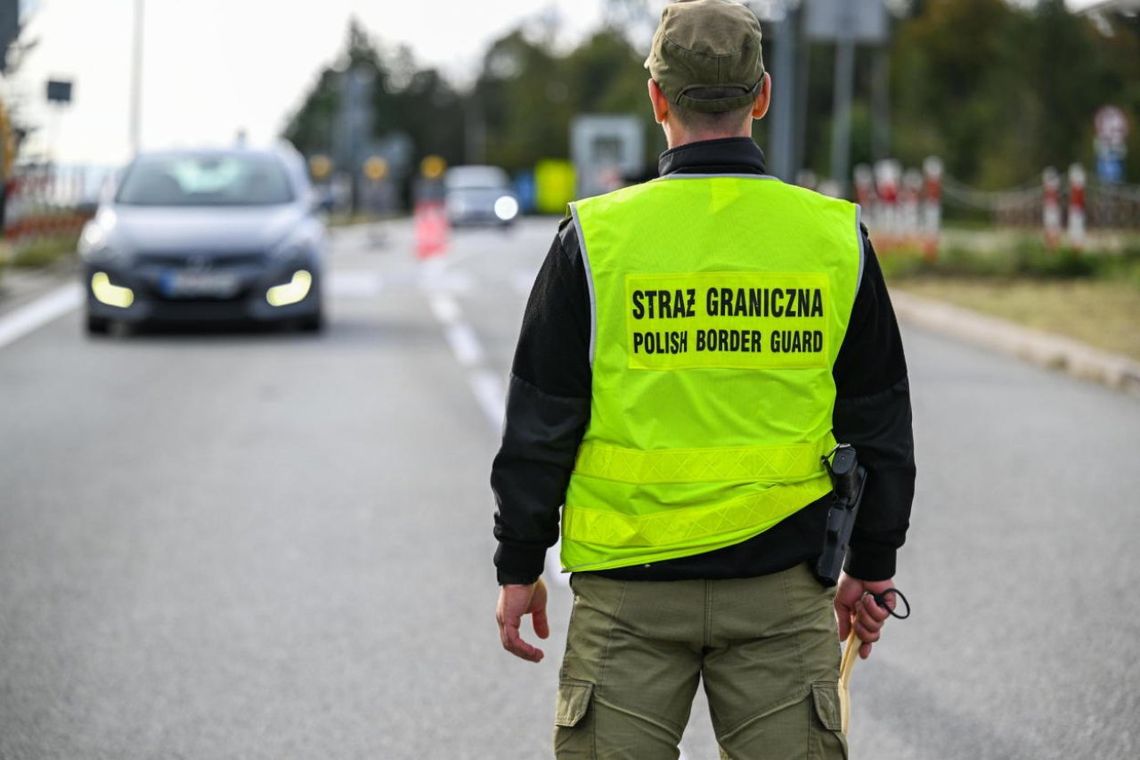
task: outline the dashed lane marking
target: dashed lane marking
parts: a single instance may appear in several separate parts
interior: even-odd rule
[[[74,283],[59,287],[28,304],[15,310],[0,319],[0,349],[16,341],[79,307],[83,298],[83,290],[79,284]]]
[[[480,343],[473,328],[465,322],[458,322],[445,327],[445,336],[458,362],[466,368],[478,369],[483,362],[484,354]],[[501,386],[496,386],[497,392],[502,393]],[[480,373],[487,370],[479,370]]]
[[[497,429],[501,428],[505,415],[505,396],[503,386],[499,377],[487,369],[479,369],[469,374],[469,381],[476,398],[488,421]]]
[[[447,327],[455,324],[461,319],[461,313],[458,305],[454,298],[447,295],[437,294],[430,297],[429,301],[429,305],[434,315],[439,322]]]
[[[435,270],[421,282],[427,291],[429,308],[443,329],[445,338],[458,363],[467,370],[467,381],[479,406],[488,422],[494,430],[500,431],[505,417],[505,388],[500,376],[485,366],[485,353],[474,329],[464,318],[460,306],[454,297],[446,292],[431,292],[430,286],[441,281],[443,272]],[[547,551],[545,568],[546,574],[552,583],[562,586],[568,585],[568,576],[561,572],[559,560],[559,544]]]

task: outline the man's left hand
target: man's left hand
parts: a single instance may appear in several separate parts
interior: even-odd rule
[[[508,651],[522,659],[537,663],[543,659],[545,652],[522,639],[520,631],[521,620],[524,615],[531,614],[535,633],[541,640],[549,637],[549,627],[546,610],[547,598],[547,589],[541,577],[534,583],[529,585],[506,584],[500,587],[496,616],[502,645]]]

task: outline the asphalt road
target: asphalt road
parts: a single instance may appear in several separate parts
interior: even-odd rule
[[[495,450],[505,380],[527,290],[553,232],[553,221],[534,221],[506,233],[493,230],[458,232],[446,259],[424,266],[412,259],[409,228],[348,230],[334,239],[330,329],[320,336],[258,333],[153,334],[93,340],[82,337],[76,311],[0,347],[0,758],[536,758],[548,756],[554,689],[569,601],[567,587],[552,582],[552,635],[540,666],[515,660],[501,650],[495,628],[488,467]],[[916,607],[911,620],[889,624],[884,642],[855,671],[852,756],[894,759],[1124,758],[1140,756],[1140,531],[1137,399],[922,333],[907,330],[920,475],[910,541],[901,555],[898,582]],[[688,760],[717,757],[704,706],[698,703],[682,748]]]

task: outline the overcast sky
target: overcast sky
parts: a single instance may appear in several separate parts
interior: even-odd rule
[[[562,20],[562,40],[569,43],[599,24],[602,0],[423,0],[304,0],[146,0],[142,136],[143,148],[227,144],[244,128],[255,143],[273,140],[321,68],[332,61],[343,44],[349,16],[356,15],[384,44],[408,43],[421,62],[440,66],[455,79],[470,78],[489,42],[524,19],[554,7]],[[116,164],[128,157],[130,68],[134,0],[24,0],[30,11],[25,38],[39,41],[17,74],[3,83],[10,99],[17,96],[29,122],[42,125],[38,140],[53,145],[56,158],[63,163]],[[51,109],[44,104],[44,82],[50,77],[74,79],[74,103],[65,109]],[[1071,6],[1085,6],[1096,0],[1069,0]]]
[[[548,4],[524,0],[420,0],[310,0],[302,3],[277,0],[145,0],[142,142],[144,148],[229,144],[239,129],[247,130],[252,142],[272,141],[323,66],[333,61],[342,47],[349,18],[355,14],[382,42],[410,44],[421,63],[437,64],[458,80],[475,68],[490,41],[548,5],[560,9],[566,39],[574,39],[600,22],[599,0],[556,0]],[[133,0],[37,0],[25,36],[40,41],[6,89],[20,98],[30,122],[43,125],[41,138],[52,144],[59,162],[113,164],[129,156],[129,106]],[[65,109],[52,109],[44,104],[44,82],[51,77],[74,79],[74,103]]]

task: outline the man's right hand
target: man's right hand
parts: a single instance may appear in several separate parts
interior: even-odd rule
[[[871,595],[875,593],[880,594],[894,587],[892,579],[877,581],[864,581],[842,573],[838,584],[834,603],[840,640],[846,640],[853,626],[860,642],[859,655],[863,660],[870,656],[873,643],[879,640],[881,628],[890,614],[888,609],[879,605]],[[886,598],[892,608],[896,604],[892,594]]]
[[[546,610],[547,598],[547,589],[541,577],[535,583],[528,585],[507,584],[500,587],[496,616],[502,645],[508,651],[522,659],[538,663],[544,658],[544,652],[522,639],[520,632],[521,618],[527,614],[532,614],[532,623],[536,634],[541,640],[549,637],[549,627]]]

